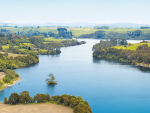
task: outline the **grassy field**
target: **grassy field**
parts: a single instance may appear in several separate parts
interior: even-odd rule
[[[150,44],[148,43],[140,43],[138,44],[134,44],[130,46],[124,47],[126,46],[114,46],[113,48],[121,49],[130,50],[136,50],[137,47],[144,44],[148,44],[148,45],[150,48]]]
[[[62,40],[63,39],[59,39],[49,38],[45,38],[43,39],[47,42],[44,42],[44,43],[56,41],[61,42]]]
[[[33,104],[28,104],[12,105],[4,104],[0,103],[0,113],[73,113],[73,109],[59,105],[49,103]]]
[[[41,28],[32,27],[34,28],[28,27],[28,29],[21,28],[7,27],[2,27],[1,29],[11,30],[9,31],[12,33],[18,33],[18,30],[20,32],[24,32],[25,33],[31,30],[34,32],[34,31],[38,30],[40,32],[50,32],[50,31],[54,33],[58,33],[57,29],[55,29],[51,27],[39,27]]]

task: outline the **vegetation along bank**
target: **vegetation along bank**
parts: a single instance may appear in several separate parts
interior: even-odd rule
[[[94,57],[112,59],[117,60],[121,62],[128,62],[132,64],[133,65],[138,65],[146,67],[150,67],[150,45],[149,43],[144,41],[139,44],[130,44],[118,45],[113,43],[114,39],[113,39],[109,41],[100,41],[100,43],[94,45],[93,48],[93,55]]]
[[[36,94],[33,98],[31,97],[30,96],[28,91],[23,91],[20,95],[16,93],[13,93],[9,96],[8,101],[6,97],[4,99],[4,104],[10,104],[12,105],[21,104],[38,103],[51,103],[60,105],[67,106],[73,109],[73,113],[92,113],[92,111],[87,101],[84,101],[79,95],[78,97],[65,94],[63,95],[57,95],[50,97],[50,95],[48,94]]]

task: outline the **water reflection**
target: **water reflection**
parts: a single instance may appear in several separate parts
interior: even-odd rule
[[[50,84],[48,85],[47,85],[46,89],[48,89],[50,91],[54,92],[55,90],[55,88],[57,84]]]
[[[127,65],[133,68],[135,68],[141,71],[146,73],[150,73],[150,68],[140,66],[134,65],[129,64],[131,63],[122,63],[117,60],[108,59],[104,58],[99,58],[93,57],[93,63],[96,63],[101,64],[103,62],[108,62],[108,63],[113,65],[118,64],[123,65]]]

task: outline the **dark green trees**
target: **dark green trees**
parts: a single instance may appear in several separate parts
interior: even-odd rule
[[[20,98],[18,94],[16,93],[11,93],[11,95],[9,97],[8,103],[11,104],[18,104],[19,102],[19,98]]]
[[[50,101],[50,95],[48,94],[36,94],[33,99],[35,101],[33,102],[42,103]]]
[[[32,98],[30,96],[28,91],[22,91],[24,92],[20,93],[20,103],[28,103],[32,102]]]
[[[92,111],[87,101],[84,101],[79,95],[78,97],[65,94],[60,96],[58,95],[57,95],[50,97],[50,95],[48,94],[36,94],[32,99],[30,96],[28,91],[24,91],[19,95],[16,93],[12,93],[9,97],[9,98],[8,102],[6,96],[4,99],[4,103],[7,104],[11,104],[26,103],[42,103],[49,102],[58,104],[66,106],[68,106],[74,109],[73,112],[76,113],[92,113]]]
[[[4,104],[8,104],[6,103],[8,102],[6,97],[4,97]]]

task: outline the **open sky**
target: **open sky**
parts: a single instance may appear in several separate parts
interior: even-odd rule
[[[0,0],[0,12],[1,10],[0,17],[0,22],[22,23],[43,23],[47,22],[60,23],[80,22],[97,23],[117,23],[121,22],[132,23],[143,23],[150,24],[150,13],[149,15],[150,9],[150,0]]]

